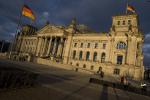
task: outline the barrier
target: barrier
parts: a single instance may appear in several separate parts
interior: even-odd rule
[[[98,84],[111,87],[114,88],[120,89],[131,92],[138,94],[149,96],[150,96],[150,91],[147,91],[146,88],[137,88],[130,85],[126,85],[118,83],[110,82],[104,80],[100,80],[95,78],[90,78],[89,82],[92,83]]]

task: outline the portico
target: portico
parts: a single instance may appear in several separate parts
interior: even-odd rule
[[[52,60],[57,58],[58,59],[63,59],[64,44],[66,39],[65,34],[65,33],[62,29],[62,31],[59,31],[59,32],[58,34],[54,32],[55,31],[51,29],[51,32],[50,30],[45,34],[42,33],[46,31],[41,32],[43,31],[39,32],[37,39],[38,37],[37,49],[36,56],[39,57],[46,58],[50,58]],[[60,32],[61,32],[62,32],[61,34]]]

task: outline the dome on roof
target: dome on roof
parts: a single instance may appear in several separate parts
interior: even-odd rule
[[[33,26],[29,25],[23,25],[21,31],[23,35],[34,35],[37,30],[37,28]]]
[[[88,32],[93,32],[93,30],[92,30],[87,26],[83,24],[81,24],[77,25],[78,32],[79,31],[83,33]]]

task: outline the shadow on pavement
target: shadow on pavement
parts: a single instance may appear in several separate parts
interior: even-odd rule
[[[66,75],[64,76],[66,77],[52,74],[40,74],[37,81],[38,81],[39,84],[53,84],[62,82],[68,80],[73,80],[71,79],[76,76],[72,75]]]
[[[1,67],[0,68],[0,89],[2,90],[6,89],[5,90],[7,89],[8,90],[15,88],[15,89],[20,88],[32,87],[36,85],[37,82],[36,82],[38,75],[39,74],[34,73],[24,70],[19,69],[17,68]]]
[[[147,96],[150,96],[150,91],[145,90],[147,89],[142,88],[138,88],[131,85],[126,85],[118,83],[112,82],[101,80],[94,78],[90,78],[89,82],[92,83],[102,85],[106,84],[106,85],[110,87],[119,89],[134,93]]]
[[[116,100],[119,100],[119,97],[117,93],[115,88],[113,88],[116,98]]]
[[[76,90],[69,94],[65,96],[62,100],[67,100],[67,99],[75,94],[76,94],[90,85],[89,83],[85,85]]]
[[[100,100],[108,100],[108,86],[107,85],[103,85],[102,91],[100,96]]]

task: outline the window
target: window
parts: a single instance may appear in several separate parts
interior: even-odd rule
[[[90,43],[88,43],[87,48],[90,48]]]
[[[95,48],[98,48],[98,43],[95,43]]]
[[[123,60],[123,56],[122,55],[118,55],[117,58],[117,64],[121,65]]]
[[[77,47],[77,43],[74,43],[74,47]]]
[[[120,25],[120,21],[118,21],[118,25]]]
[[[114,69],[114,75],[119,75],[120,73],[120,69]]]
[[[86,54],[86,61],[89,60],[90,60],[90,54],[89,50]]]
[[[79,66],[78,62],[76,65],[77,66]]]
[[[123,25],[125,25],[125,21],[123,21]]]
[[[73,54],[73,59],[75,59],[76,55],[76,51],[74,49]]]
[[[128,25],[131,25],[131,20],[128,20]]]
[[[137,43],[137,49],[140,49],[140,43]]]
[[[106,43],[103,43],[103,49],[107,48],[106,47]]]
[[[101,68],[100,66],[98,71],[102,71],[102,66]]]
[[[94,52],[93,59],[93,61],[96,61],[97,59],[97,52]]]
[[[80,47],[83,48],[83,43],[81,43]]]
[[[104,63],[105,61],[106,54],[104,53],[102,53],[101,58],[101,63]]]
[[[83,68],[86,68],[86,65],[84,63]]]
[[[83,53],[84,52],[80,51],[79,56],[79,60],[82,60],[82,57]]]
[[[119,42],[117,45],[117,49],[126,49],[126,44],[123,42]]]
[[[91,70],[95,69],[94,68],[94,66],[91,66]]]
[[[70,62],[70,65],[72,65],[72,62]]]

